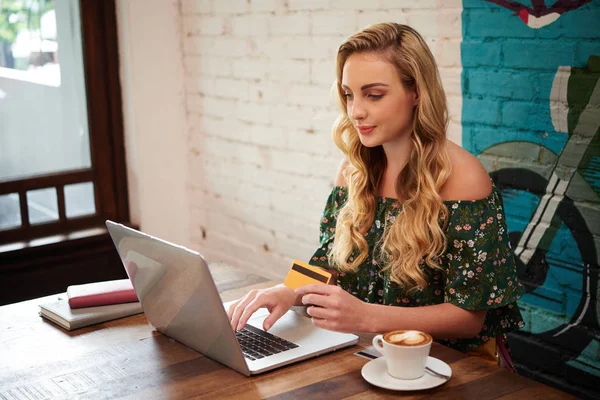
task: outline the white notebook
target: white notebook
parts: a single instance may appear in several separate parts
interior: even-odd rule
[[[136,314],[143,312],[142,307],[140,302],[136,302],[84,308],[71,309],[66,299],[40,305],[40,316],[49,320],[59,325],[67,330],[72,330],[91,325]]]

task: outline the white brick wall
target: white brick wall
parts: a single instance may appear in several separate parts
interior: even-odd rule
[[[293,258],[308,260],[317,246],[320,215],[341,156],[331,140],[330,128],[338,113],[337,106],[331,100],[331,86],[335,77],[335,53],[343,39],[357,30],[373,23],[387,21],[411,24],[425,36],[438,63],[450,104],[451,116],[449,136],[460,144],[461,82],[461,0],[378,0],[181,0],[183,62],[185,69],[186,105],[190,137],[188,157],[190,172],[191,240],[208,259],[256,269],[272,277],[284,277]]]

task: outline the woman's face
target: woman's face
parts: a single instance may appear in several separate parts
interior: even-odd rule
[[[362,144],[368,147],[373,147],[394,142],[409,135],[412,129],[414,107],[417,103],[417,94],[404,88],[394,65],[384,60],[378,55],[371,53],[354,53],[345,62],[342,75],[342,87],[347,103],[347,112],[350,119],[357,130]]]

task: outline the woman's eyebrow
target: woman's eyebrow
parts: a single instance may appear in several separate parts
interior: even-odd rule
[[[383,86],[388,87],[389,85],[382,83],[376,82],[378,83],[372,83],[364,85],[361,87],[361,91],[374,87],[379,86]],[[342,85],[342,88],[350,90],[350,89],[348,86],[344,85]]]

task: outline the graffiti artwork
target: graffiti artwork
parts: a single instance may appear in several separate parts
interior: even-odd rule
[[[546,341],[558,343],[573,350],[572,358],[591,345],[597,347],[598,343],[593,331],[600,329],[600,317],[598,241],[593,232],[600,222],[598,211],[580,207],[578,199],[600,202],[592,196],[599,196],[599,181],[595,173],[600,156],[598,152],[600,119],[600,70],[580,69],[560,66],[554,78],[550,100],[552,122],[557,132],[567,133],[569,137],[561,153],[556,155],[553,167],[545,175],[524,168],[504,168],[491,172],[494,181],[502,189],[506,208],[528,209],[532,217],[527,224],[508,222],[520,277],[529,293],[522,302],[538,305],[564,315],[564,322],[550,330],[543,332],[530,331],[543,337]],[[570,284],[580,291],[579,303],[569,303],[564,311],[561,297],[554,300],[552,293],[558,294],[561,287]],[[497,145],[487,150],[481,154],[497,153],[501,146],[511,147],[524,145],[530,148],[539,144],[511,142]],[[568,260],[571,271],[565,269],[565,250],[576,253],[574,259]],[[598,63],[600,68],[600,57],[590,57],[590,64]],[[587,330],[571,329],[579,325],[586,326]],[[562,264],[555,270],[554,263]],[[552,152],[545,147],[544,152]]]
[[[535,29],[539,29],[556,21],[563,14],[567,12],[578,8],[586,4],[591,2],[591,0],[559,0],[554,2],[550,7],[546,6],[545,0],[531,0],[531,7],[515,1],[505,0],[487,0],[488,2],[493,3],[512,11],[529,27]]]
[[[496,185],[502,190],[510,236],[518,266],[520,279],[528,291],[520,302],[526,321],[525,332],[541,342],[550,343],[565,349],[563,356],[568,365],[600,378],[600,74],[600,45],[587,47],[587,65],[562,65],[561,60],[531,67],[510,65],[516,75],[534,77],[540,86],[524,85],[516,77],[512,82],[518,90],[528,87],[536,91],[530,95],[523,94],[521,103],[510,99],[499,99],[500,123],[490,123],[498,133],[496,138],[483,138],[479,132],[489,128],[486,121],[463,124],[463,146],[478,156],[489,170]],[[546,38],[561,35],[566,26],[575,25],[573,14],[583,15],[591,0],[579,1],[562,0],[550,2],[531,0],[528,4],[512,1],[486,0],[511,11],[504,18],[520,18],[525,24],[522,29],[532,29],[539,33],[516,32],[523,38],[524,57],[542,57]],[[472,78],[482,73],[468,70],[463,75],[463,96],[468,99],[483,81]],[[514,32],[506,32],[506,38],[486,38],[510,59],[513,47],[503,45],[513,39]],[[561,55],[563,59],[574,60],[583,47],[563,47]],[[463,109],[463,120],[476,121],[469,106]],[[478,32],[466,30],[466,40],[481,40]],[[513,115],[524,116],[526,121],[511,122]],[[468,46],[463,48],[463,60],[470,57]],[[490,18],[498,18],[498,9],[490,9],[496,15]],[[564,23],[560,22],[566,15],[571,19]],[[477,142],[489,144],[479,148]],[[537,51],[537,40],[541,45]]]

